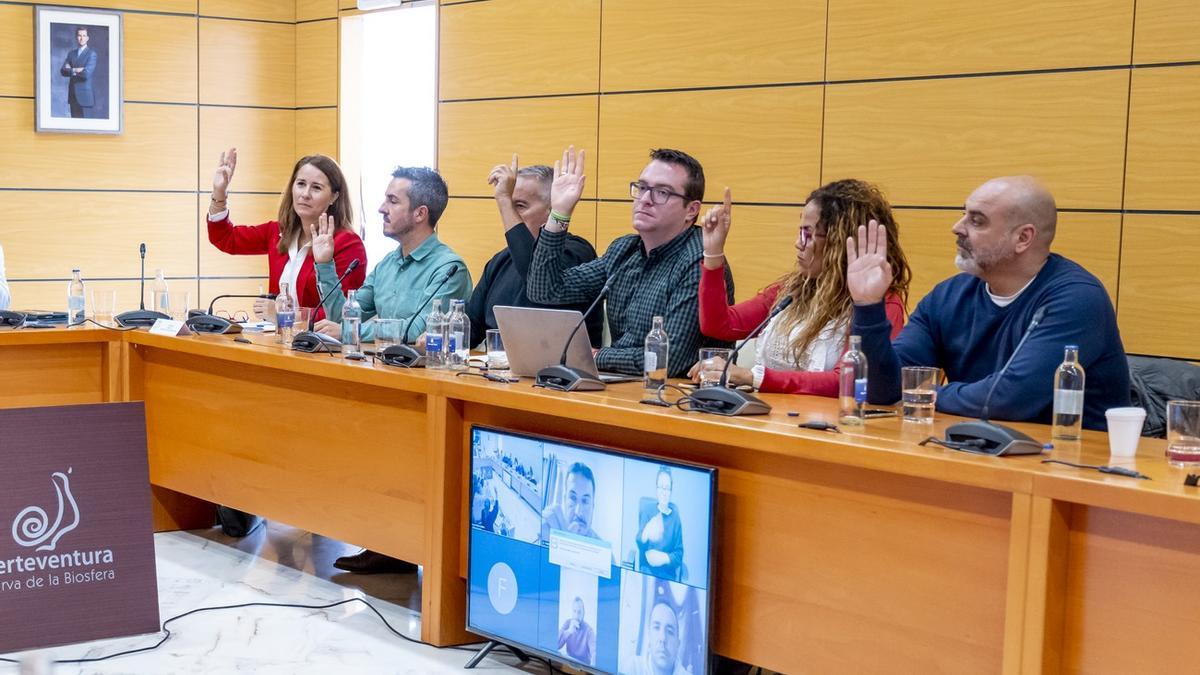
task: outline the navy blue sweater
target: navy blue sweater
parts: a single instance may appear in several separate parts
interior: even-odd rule
[[[1130,405],[1130,383],[1128,366],[1111,301],[1099,280],[1079,265],[1053,253],[1033,281],[1008,307],[998,307],[990,298],[983,280],[964,273],[942,282],[923,298],[897,339],[889,343],[890,326],[882,303],[855,307],[852,331],[861,336],[869,367],[868,400],[873,403],[890,404],[901,398],[899,368],[909,365],[941,366],[949,383],[939,389],[936,408],[941,411],[971,417],[979,416],[985,397],[999,370],[1012,354],[1039,306],[1047,308],[1043,319],[996,387],[989,405],[989,416],[996,419],[1050,423],[1052,414],[1054,372],[1063,359],[1065,345],[1076,344],[1086,376],[1084,428],[1106,430],[1105,409]]]

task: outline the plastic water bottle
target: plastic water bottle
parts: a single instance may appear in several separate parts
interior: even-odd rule
[[[362,311],[361,306],[357,300],[355,290],[350,290],[343,308],[341,343],[343,357],[362,357],[361,338],[361,327]]]
[[[72,279],[69,283],[68,288],[68,324],[73,325],[81,323],[86,319],[86,309],[85,290],[79,268],[72,269]]]
[[[425,345],[426,369],[441,369],[445,367],[445,357],[447,318],[441,309],[441,299],[434,299],[431,304],[431,308],[426,321]]]
[[[276,312],[277,342],[284,344],[290,344],[294,336],[295,312],[295,302],[291,296],[288,282],[280,282],[280,291],[275,300]]]
[[[1078,360],[1078,345],[1066,345],[1063,363],[1057,368],[1054,378],[1054,388],[1052,430],[1052,438],[1056,440],[1079,440],[1084,407],[1085,373]]]
[[[151,309],[170,316],[172,315],[170,307],[169,292],[163,269],[156,269],[155,280],[152,289],[152,293],[153,305]]]
[[[448,368],[452,370],[463,370],[468,367],[470,334],[470,324],[469,319],[465,314],[465,300],[451,300],[451,309],[447,327],[446,362]]]
[[[652,320],[652,328],[646,336],[644,346],[644,389],[655,392],[667,381],[669,358],[669,337],[663,327],[663,317],[655,316]]]
[[[863,426],[865,418],[863,408],[866,402],[868,378],[868,363],[865,355],[861,350],[861,337],[853,334],[850,338],[850,349],[845,353],[840,362],[839,389],[839,424],[846,426]]]

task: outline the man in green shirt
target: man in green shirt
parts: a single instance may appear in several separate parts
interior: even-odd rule
[[[385,256],[368,275],[362,287],[357,290],[356,297],[363,311],[362,341],[373,341],[375,325],[367,320],[375,317],[401,320],[402,342],[413,342],[425,333],[425,321],[431,298],[443,300],[443,309],[448,309],[449,299],[466,299],[470,294],[472,285],[469,271],[463,259],[437,238],[436,225],[448,202],[448,190],[445,182],[436,171],[427,168],[397,167],[378,212],[383,215],[383,233],[399,243],[399,247]],[[323,304],[329,319],[317,322],[316,331],[341,339],[342,310],[346,302],[333,261],[333,223],[322,220],[318,234],[313,237],[312,253],[320,292],[323,296],[336,286],[340,288]]]

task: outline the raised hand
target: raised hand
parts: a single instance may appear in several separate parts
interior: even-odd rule
[[[872,219],[867,226],[859,226],[857,240],[852,237],[847,239],[847,286],[854,303],[861,305],[874,304],[882,301],[893,280],[893,271],[887,259],[887,228]]]
[[[514,153],[510,165],[499,164],[493,168],[488,177],[488,183],[494,187],[494,195],[497,199],[506,198],[511,199],[514,191],[518,170],[518,156]]]
[[[334,235],[336,228],[336,223],[334,217],[323,213],[319,216],[317,224],[308,226],[311,238],[311,250],[314,263],[326,263],[332,261],[335,252]]]
[[[573,145],[564,151],[562,161],[555,161],[555,177],[551,187],[551,210],[563,216],[570,216],[581,197],[587,179],[584,174],[585,154],[584,150],[575,151]]]
[[[231,148],[227,151],[222,153],[219,165],[214,173],[213,182],[213,191],[212,196],[215,201],[225,201],[227,188],[231,181],[236,167],[237,159],[237,152],[236,148]]]
[[[705,266],[715,270],[725,263],[723,257],[725,244],[731,224],[731,189],[726,186],[722,205],[711,207],[699,221],[702,226],[702,239],[705,256],[704,261]]]

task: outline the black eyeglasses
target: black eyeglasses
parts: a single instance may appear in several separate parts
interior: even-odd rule
[[[672,197],[678,197],[686,202],[689,201],[686,195],[678,193],[664,187],[653,187],[639,181],[630,182],[630,194],[635,200],[640,198],[649,191],[651,204],[660,205],[665,204]]]

